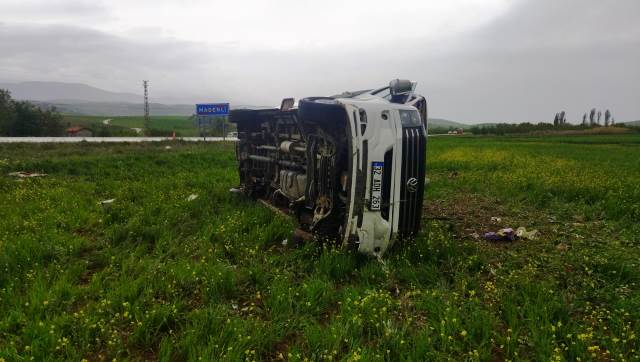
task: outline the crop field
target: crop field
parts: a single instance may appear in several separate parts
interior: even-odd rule
[[[104,119],[110,119],[110,126],[116,129],[130,130],[134,128],[144,128],[144,118],[141,116],[120,116],[116,117],[98,116],[65,116],[65,121],[71,125],[88,127],[95,126],[102,127]],[[151,116],[151,128],[159,131],[170,132],[174,131],[181,136],[185,137],[198,135],[198,127],[190,120],[188,116]]]
[[[0,361],[45,360],[349,360],[639,360],[640,351],[640,134],[560,137],[434,137],[429,139],[428,178],[422,232],[415,238],[396,245],[379,261],[327,244],[295,244],[289,239],[295,224],[260,205],[227,192],[238,183],[233,144],[164,143],[118,144],[0,145]],[[538,239],[495,243],[477,237],[489,231],[520,226],[540,231]],[[47,176],[19,179],[7,174],[18,171],[39,172]]]

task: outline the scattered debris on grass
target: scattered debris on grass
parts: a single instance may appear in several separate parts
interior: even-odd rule
[[[449,223],[452,229],[458,236],[475,240],[500,241],[531,240],[536,240],[541,234],[537,229],[529,230],[523,225],[515,229],[507,226],[511,224],[530,225],[532,220],[547,220],[550,216],[528,210],[507,210],[499,200],[468,194],[461,194],[450,199],[439,200],[426,204],[425,215],[429,218],[443,220]]]
[[[39,177],[43,177],[47,176],[47,174],[41,173],[34,173],[21,171],[19,172],[12,172],[7,175],[20,178],[28,178]]]
[[[451,225],[454,232],[459,236],[470,236],[474,239],[473,234],[476,234],[478,239],[482,236],[481,232],[496,228],[496,215],[502,215],[499,222],[503,221],[505,215],[510,214],[498,200],[465,193],[454,196],[452,199],[438,200],[430,200],[425,203],[425,210],[424,215],[428,218],[441,220],[445,221]]]
[[[501,229],[496,232],[488,232],[484,234],[484,239],[491,241],[513,241],[517,239],[530,240],[535,240],[539,235],[538,230],[527,231],[526,227],[520,227],[514,231],[514,228],[505,228]]]
[[[484,240],[495,241],[501,240],[501,237],[495,232],[488,232],[483,235]]]
[[[516,231],[516,236],[519,238],[529,240],[534,240],[538,238],[540,234],[538,230],[536,229],[529,231],[524,227],[519,227]]]
[[[503,228],[496,232],[488,232],[484,234],[484,238],[485,240],[494,241],[514,241],[515,239],[515,231],[511,228]]]
[[[187,201],[192,201],[198,198],[198,194],[192,194],[187,197]]]
[[[113,203],[116,199],[114,198],[115,199],[110,199],[104,200],[99,202],[99,204],[104,205],[108,205]]]

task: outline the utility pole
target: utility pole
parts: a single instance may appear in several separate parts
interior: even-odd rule
[[[149,137],[150,133],[150,118],[149,111],[148,90],[148,80],[143,80],[144,94],[144,124],[145,132]]]

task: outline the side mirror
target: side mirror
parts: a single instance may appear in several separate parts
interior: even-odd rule
[[[284,98],[281,103],[280,111],[287,111],[293,108],[293,107],[295,103],[295,99],[293,98]]]

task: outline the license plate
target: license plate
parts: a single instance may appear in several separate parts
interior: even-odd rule
[[[382,184],[384,168],[384,162],[372,162],[371,192],[370,203],[370,210],[381,210],[382,194]]]

